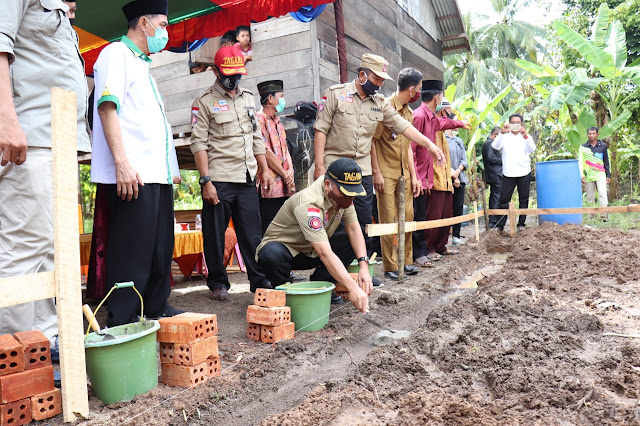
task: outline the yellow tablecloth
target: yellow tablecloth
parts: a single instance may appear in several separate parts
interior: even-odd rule
[[[182,232],[175,232],[175,237],[173,257],[174,259],[182,256],[193,254],[203,253],[203,236],[201,231],[186,231]]]
[[[203,251],[203,237],[201,231],[187,231],[183,232],[175,232],[175,239],[173,257],[174,259],[186,255],[202,253]],[[81,265],[88,265],[90,257],[92,234],[80,234],[80,255]]]

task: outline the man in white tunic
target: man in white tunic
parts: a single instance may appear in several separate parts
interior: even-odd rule
[[[123,11],[129,23],[127,35],[103,49],[95,65],[94,148],[92,159],[92,181],[99,184],[98,191],[104,191],[104,203],[95,209],[108,209],[109,216],[105,255],[107,288],[119,282],[132,281],[144,298],[144,314],[150,318],[171,316],[182,312],[168,305],[167,300],[170,293],[170,270],[174,245],[173,222],[172,159],[175,155],[171,130],[166,118],[164,105],[156,84],[149,72],[151,60],[148,55],[161,51],[167,44],[167,0],[136,0],[125,5]],[[140,311],[140,301],[131,288],[117,290],[109,297],[107,325],[114,326],[133,322]]]

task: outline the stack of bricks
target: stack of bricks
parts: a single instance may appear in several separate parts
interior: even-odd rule
[[[348,290],[345,286],[339,283],[335,283],[335,294],[342,297],[343,299],[348,300],[349,291]],[[358,274],[356,273],[349,273],[349,274],[357,283]]]
[[[27,424],[34,420],[43,420],[57,415],[62,412],[61,390],[54,388],[54,372],[51,361],[49,340],[39,331],[34,331],[17,332],[13,335],[0,335],[0,425],[22,425]]]
[[[189,388],[220,374],[221,368],[217,336],[218,331],[217,324],[217,318],[215,314],[201,314],[188,312],[173,317],[159,319],[160,327],[157,333],[157,339],[160,347],[161,373],[162,382],[167,385]]]
[[[252,340],[261,341],[265,343],[275,343],[281,340],[293,339],[295,331],[295,326],[291,319],[291,308],[286,306],[286,292],[281,290],[256,289],[254,300],[254,305],[250,305],[247,310],[246,318],[248,323],[247,333],[247,337]]]

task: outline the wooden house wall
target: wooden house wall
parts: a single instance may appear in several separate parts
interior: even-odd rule
[[[442,53],[437,34],[430,34],[420,25],[394,0],[360,0],[343,2],[348,70],[350,79],[354,78],[363,53],[373,53],[384,57],[390,64],[389,74],[395,79],[402,68],[413,67],[421,71],[426,79],[443,77]],[[314,21],[318,40],[320,77],[318,90],[322,91],[339,81],[336,41],[335,21],[333,4],[329,4],[319,18]],[[396,87],[394,82],[386,82],[381,93],[390,94]]]

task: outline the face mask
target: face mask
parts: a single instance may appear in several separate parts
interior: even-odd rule
[[[286,105],[286,102],[284,98],[280,98],[278,101],[278,105],[275,106],[276,112],[278,113],[282,113]]]
[[[71,25],[73,26],[75,21],[75,18],[70,18],[69,20]]]
[[[228,76],[226,76],[221,73],[219,74],[220,76],[219,81],[223,88],[229,91],[235,90],[238,86],[242,76],[241,74],[237,74]]]
[[[416,93],[409,101],[409,103],[413,103],[418,101],[420,99],[421,93],[421,92],[416,89]]]
[[[151,37],[147,35],[147,42],[150,53],[155,53],[159,52],[163,50],[167,44],[169,39],[167,30],[162,28],[155,28],[147,18],[147,20],[155,31],[155,36]]]
[[[367,78],[366,82],[363,84],[361,84],[362,88],[364,92],[367,96],[372,96],[376,94],[380,88],[380,86],[378,86],[373,83]],[[365,77],[367,77],[366,73],[365,72]]]

